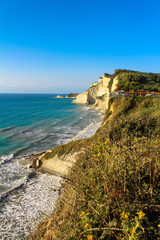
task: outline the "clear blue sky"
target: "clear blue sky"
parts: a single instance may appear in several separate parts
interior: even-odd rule
[[[97,81],[99,76],[102,76],[104,72],[113,73],[115,68],[124,68],[143,71],[154,72],[160,72],[160,1],[150,0],[89,0],[4,0],[0,0],[0,92],[60,93],[79,92],[86,90],[92,82]]]

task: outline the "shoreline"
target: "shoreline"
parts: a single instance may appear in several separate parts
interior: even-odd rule
[[[7,213],[8,209],[16,209],[17,207],[13,204],[18,195],[18,201],[23,194],[22,203],[23,208],[27,211],[28,220],[29,225],[31,225],[31,229],[29,230],[27,226],[26,222],[24,222],[24,226],[16,226],[16,234],[12,228],[12,223],[10,223],[10,230],[12,233],[6,231],[8,239],[12,239],[13,231],[16,239],[26,239],[30,233],[30,231],[34,231],[39,223],[49,216],[53,214],[56,209],[56,205],[60,198],[60,193],[62,189],[61,183],[63,182],[63,177],[57,175],[52,172],[50,173],[47,171],[39,172],[39,169],[36,169],[34,177],[28,177],[25,183],[23,183],[15,189],[12,189],[10,192],[6,193],[6,198],[2,199],[3,211]],[[91,137],[95,133],[102,123],[103,116],[100,112],[101,116],[100,121],[93,123],[93,122],[80,131],[68,141],[65,144],[69,142],[77,140]],[[47,151],[43,151],[38,153],[34,153],[21,156],[17,156],[11,160],[8,161],[8,163],[14,163],[19,165],[20,167],[27,168],[33,163],[33,159],[38,158],[42,155],[52,149],[48,149]],[[40,200],[39,206],[44,205],[44,201],[50,196],[50,193],[55,200],[52,199],[52,204],[50,207],[47,201],[46,210],[41,214],[36,210],[36,203],[33,203],[35,197],[36,198],[42,196],[42,200]],[[19,216],[16,213],[17,219],[24,219],[24,213],[21,208]],[[39,214],[42,216],[37,218],[40,220],[35,220],[32,215]],[[30,196],[33,190],[32,186],[34,186],[35,195],[32,199]],[[31,207],[32,209],[35,208],[33,212],[28,207],[33,205],[35,207]],[[39,186],[44,193],[37,191]],[[3,225],[2,229],[4,233],[5,226]],[[51,185],[48,189],[49,181]],[[44,195],[48,196],[44,200]],[[18,208],[19,210],[20,207],[18,202]],[[5,213],[1,218],[5,217]],[[23,231],[19,229],[23,227]],[[54,194],[51,194],[52,190]],[[28,203],[26,200],[24,199],[28,199]],[[57,181],[56,186],[54,185]],[[54,192],[52,189],[54,187]],[[16,212],[19,213],[17,209]],[[33,171],[33,168],[30,169]],[[26,209],[27,206],[27,210]]]
[[[6,164],[12,161],[14,161],[16,162],[18,166],[22,166],[28,172],[28,176],[31,175],[36,174],[37,171],[35,170],[39,168],[39,166],[35,167],[34,168],[35,162],[35,161],[39,159],[42,155],[52,150],[61,145],[64,145],[70,142],[82,139],[88,138],[94,135],[98,128],[101,126],[104,115],[104,114],[99,111],[98,109],[93,109],[96,111],[98,111],[101,116],[100,121],[94,122],[95,123],[92,122],[81,130],[74,136],[69,139],[64,140],[64,143],[60,144],[59,144],[53,148],[51,148],[37,152],[28,153],[24,155],[19,155],[15,154],[15,157],[13,154],[5,155],[0,156],[0,157],[2,160],[0,162],[0,166],[4,164]],[[19,186],[24,184],[22,182],[20,185],[12,189],[1,194],[0,192],[0,196],[2,200],[4,194],[5,195],[6,195],[18,188],[21,187]],[[92,109],[88,106],[85,106],[89,109]],[[54,174],[53,172],[53,175],[57,175],[56,173]]]

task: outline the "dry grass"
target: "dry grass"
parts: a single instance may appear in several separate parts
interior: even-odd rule
[[[84,153],[78,160],[68,176],[62,197],[57,206],[55,214],[45,222],[39,225],[34,235],[33,239],[44,239],[48,240],[55,239],[71,239],[75,240],[82,239],[127,239],[159,239],[159,228],[160,188],[160,134],[160,98],[147,98],[139,97],[133,98],[112,99],[112,103],[114,108],[112,115],[105,113],[110,116],[105,117],[102,127],[96,132],[95,136],[89,139],[72,143],[67,146],[59,147],[60,152],[76,151],[77,147],[81,146],[85,149]]]

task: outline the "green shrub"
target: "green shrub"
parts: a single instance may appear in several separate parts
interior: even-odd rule
[[[123,71],[118,74],[118,84],[117,88],[119,89],[123,89],[126,91],[147,91],[149,92],[154,91],[158,92],[160,87],[160,78],[158,74],[150,74],[137,72],[129,71]]]

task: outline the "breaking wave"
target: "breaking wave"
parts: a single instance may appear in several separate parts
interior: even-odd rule
[[[14,155],[13,157],[13,154],[9,154],[11,155],[2,155],[0,158],[0,165],[13,159]]]

